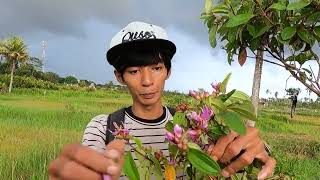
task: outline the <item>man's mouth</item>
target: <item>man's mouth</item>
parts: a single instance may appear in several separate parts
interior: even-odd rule
[[[148,99],[152,99],[155,95],[157,93],[142,93],[144,94],[140,94],[143,98]]]

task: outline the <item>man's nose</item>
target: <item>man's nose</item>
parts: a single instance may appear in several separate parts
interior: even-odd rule
[[[143,68],[142,71],[142,77],[141,82],[143,86],[151,86],[153,83],[152,73],[151,73],[150,69],[146,68]]]

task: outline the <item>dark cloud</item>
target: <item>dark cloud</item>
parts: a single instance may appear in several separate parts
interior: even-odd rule
[[[74,36],[85,36],[84,27],[85,23],[92,20],[121,27],[134,20],[138,20],[145,21],[163,26],[174,26],[194,36],[198,39],[207,39],[206,30],[203,24],[199,18],[203,5],[203,1],[191,0],[162,0],[160,1],[150,0],[66,0],[0,0],[0,35],[5,35],[9,33],[25,34],[32,32],[43,31],[59,35]]]

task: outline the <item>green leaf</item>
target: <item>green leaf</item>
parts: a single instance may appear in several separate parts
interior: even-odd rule
[[[214,13],[228,14],[230,11],[228,7],[229,6],[227,6],[224,4],[220,4],[212,8],[211,12]]]
[[[227,61],[230,66],[233,60],[233,54],[229,52],[228,54]]]
[[[181,112],[176,112],[173,118],[173,124],[177,124],[181,126],[187,127],[187,119],[185,118],[185,114]]]
[[[288,4],[287,9],[288,10],[298,10],[303,8],[307,6],[311,3],[309,0],[297,0],[299,1],[294,1]]]
[[[302,40],[311,45],[313,45],[314,40],[313,42],[312,39],[312,34],[311,34],[306,30],[301,30],[303,31],[298,31],[298,35]]]
[[[189,148],[191,148],[201,150],[200,146],[197,144],[192,142],[188,142],[187,144]]]
[[[220,136],[221,135],[225,135],[224,131],[223,131],[219,125],[210,125],[209,128],[208,127],[210,133],[216,135]]]
[[[218,117],[222,119],[225,124],[232,130],[242,135],[245,135],[246,133],[246,127],[245,125],[238,114],[234,112],[228,111],[226,112],[224,112],[217,114]]]
[[[165,129],[170,132],[173,132],[174,126],[172,121],[168,121],[165,126]]]
[[[250,97],[245,93],[241,91],[235,91],[230,98],[231,99],[234,101],[236,100],[237,101],[250,101]]]
[[[211,107],[213,107],[215,111],[222,111],[226,110],[226,106],[224,104],[222,100],[216,98],[212,98],[214,99],[211,99]]]
[[[250,19],[254,17],[256,15],[254,15],[250,13],[245,13],[247,14],[241,14],[234,16],[232,16],[229,20],[226,25],[226,27],[235,27],[240,25],[243,24],[247,23]]]
[[[253,51],[257,50],[259,47],[261,43],[261,39],[259,38],[253,38],[255,39],[251,39],[250,45],[250,49]]]
[[[212,0],[205,0],[205,5],[204,10],[206,14],[209,14],[211,10],[212,6]]]
[[[203,144],[209,144],[207,136],[206,137],[203,133],[201,136],[200,134],[200,139]]]
[[[254,26],[250,24],[248,24],[247,27],[247,29],[249,33],[252,37],[255,37],[256,36],[256,32]]]
[[[317,37],[318,36],[320,39],[320,26],[318,26],[314,28],[314,31]]]
[[[270,29],[271,27],[269,24],[265,23],[259,23],[256,28],[255,32],[256,32],[254,36],[252,37],[256,38],[262,35]]]
[[[228,109],[233,111],[237,113],[241,116],[246,119],[253,120],[257,120],[257,118],[255,114],[254,108],[251,101],[242,101],[244,102],[229,105],[228,108]]]
[[[224,102],[230,98],[233,94],[235,91],[236,93],[236,89],[233,89],[233,90],[226,94],[223,94],[219,96],[222,101]]]
[[[126,153],[125,157],[124,172],[127,177],[131,180],[140,180],[140,178],[138,170],[136,165],[133,159],[130,151]]]
[[[292,26],[288,27],[284,28],[285,29],[281,32],[281,36],[282,40],[286,40],[290,39],[295,35],[296,31],[296,27],[290,27]]]
[[[273,4],[268,8],[273,9],[280,11],[285,10],[286,10],[286,5],[282,3],[275,3]]]
[[[227,34],[227,40],[231,43],[235,41],[236,37],[237,36],[233,33],[238,29],[234,28],[229,28],[229,30]]]
[[[205,153],[197,149],[194,149],[190,148],[187,154],[187,158],[190,162],[195,168],[203,173],[210,175],[219,175],[220,171],[220,168],[217,162],[215,161],[209,156]]]
[[[159,160],[156,159],[153,155],[149,154],[148,156],[151,161],[153,162],[156,174],[156,175],[161,176],[162,176],[162,172],[161,167]]]
[[[318,12],[320,11],[316,12],[311,15],[307,18],[307,22],[311,24],[316,23],[318,20],[319,22],[320,16],[320,12]]]
[[[142,147],[142,143],[140,139],[135,137],[134,140],[134,141],[140,149]]]
[[[220,85],[220,92],[225,93],[226,91],[227,85],[229,80],[231,76],[231,73],[228,73],[221,84]]]
[[[297,55],[290,56],[284,60],[287,61],[295,61],[299,63],[301,65],[302,65],[307,61],[312,59],[315,58],[313,54],[311,53],[309,52],[311,51],[306,51],[308,52],[303,52]]]
[[[216,35],[218,26],[219,25],[215,24],[210,28],[209,34],[209,38],[210,44],[213,48],[215,48],[217,44],[216,39]]]

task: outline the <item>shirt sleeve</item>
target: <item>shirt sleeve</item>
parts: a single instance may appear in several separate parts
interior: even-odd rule
[[[90,147],[90,148],[102,153],[103,152],[105,151],[106,132],[108,115],[99,115],[95,117],[89,122],[84,131],[82,142],[82,145]]]

